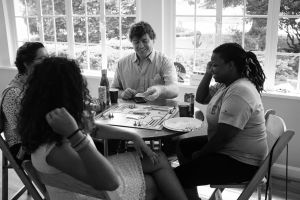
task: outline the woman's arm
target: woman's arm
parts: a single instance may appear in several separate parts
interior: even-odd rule
[[[206,70],[206,72],[203,77],[197,89],[196,96],[196,100],[197,102],[202,104],[206,104],[208,103],[210,99],[208,98],[209,96],[209,87],[212,77],[212,63],[210,62],[208,62]]]
[[[138,134],[136,130],[132,129],[131,131],[126,130],[126,131],[119,127],[111,126],[99,123],[96,122],[97,130],[97,137],[101,138],[102,139],[116,139],[129,140],[133,141],[138,154],[142,157],[143,156],[142,151],[151,159],[153,163],[159,162],[158,161],[158,155],[149,148],[144,141]]]
[[[195,158],[212,153],[214,153],[221,149],[225,144],[229,143],[231,139],[237,135],[240,131],[240,129],[230,125],[222,123],[219,123],[217,128],[217,132],[215,134],[201,150],[194,153],[193,154],[193,158]]]
[[[91,143],[87,136],[83,135],[81,131],[78,131],[77,133],[68,139],[70,143],[64,143],[60,146],[56,146],[51,150],[46,159],[47,163],[52,166],[68,174],[73,177],[90,185],[98,190],[115,190],[119,185],[119,180],[113,167],[104,156],[101,155],[97,150]],[[70,136],[74,131],[78,129],[77,124],[72,116],[63,108],[61,109],[56,109],[47,114],[46,117],[47,121],[52,128],[55,132],[62,135],[66,137]]]

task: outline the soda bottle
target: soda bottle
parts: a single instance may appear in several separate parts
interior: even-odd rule
[[[109,106],[110,101],[109,86],[109,82],[107,76],[107,69],[102,69],[102,76],[100,82],[100,86],[105,86],[106,89],[105,93],[106,99],[105,97],[104,101],[107,107],[108,106]]]

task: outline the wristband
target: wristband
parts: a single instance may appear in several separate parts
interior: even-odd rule
[[[77,129],[72,133],[68,136],[67,135],[67,139],[69,139],[69,140],[80,131],[82,130],[79,128]]]
[[[83,149],[89,145],[90,141],[86,136],[80,143],[73,147],[73,149],[77,152],[78,152]]]

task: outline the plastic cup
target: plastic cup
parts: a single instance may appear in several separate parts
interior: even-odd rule
[[[109,91],[110,93],[111,104],[119,103],[118,102],[118,89],[112,88],[111,87]]]
[[[179,116],[182,117],[189,117],[189,103],[183,102],[182,102],[178,104],[179,112]]]

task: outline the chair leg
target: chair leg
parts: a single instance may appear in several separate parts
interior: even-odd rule
[[[223,192],[225,188],[215,188],[214,192],[212,194],[209,199],[210,200],[222,200],[222,192]]]
[[[272,200],[272,177],[270,177],[269,184],[268,198],[268,200]]]
[[[8,161],[4,155],[4,153],[2,153],[2,199],[4,200],[8,200],[8,170],[7,165],[8,167]]]
[[[261,186],[260,184],[257,188],[257,199],[260,200],[261,200]]]
[[[13,200],[18,200],[23,194],[26,190],[27,190],[25,186],[24,186],[10,199]]]

